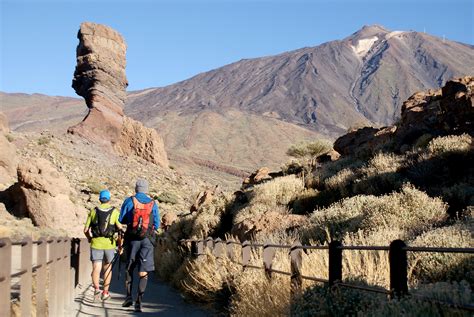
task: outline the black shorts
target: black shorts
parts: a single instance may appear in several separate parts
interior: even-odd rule
[[[145,238],[142,240],[131,240],[126,243],[126,248],[128,260],[128,268],[138,266],[138,272],[150,272],[155,270],[154,261],[154,247],[149,238]]]

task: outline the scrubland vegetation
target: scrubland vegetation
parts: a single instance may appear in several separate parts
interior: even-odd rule
[[[245,190],[244,198],[226,192],[215,197],[211,204],[203,206],[194,214],[181,218],[166,234],[174,241],[184,238],[243,238],[262,243],[269,240],[274,243],[291,244],[298,238],[303,244],[326,245],[333,240],[339,240],[346,245],[387,245],[395,239],[402,239],[410,246],[457,247],[474,247],[472,212],[474,185],[472,136],[466,134],[423,140],[404,153],[392,151],[378,152],[366,157],[347,157],[317,166],[304,181],[300,175],[291,175],[291,169],[283,170],[284,175]],[[336,286],[331,289],[322,284],[304,281],[302,294],[290,302],[290,278],[276,273],[270,281],[262,270],[251,269],[241,270],[239,248],[235,250],[233,258],[217,258],[209,253],[198,259],[189,258],[185,250],[176,243],[168,242],[157,259],[159,276],[170,281],[194,299],[220,307],[225,307],[225,314],[240,316],[283,316],[291,313],[296,316],[345,316],[349,315],[378,316],[469,316],[469,312],[420,299],[421,296],[457,304],[473,304],[472,287],[474,280],[474,258],[469,254],[409,253],[409,278],[410,296],[390,301],[384,296]],[[388,251],[343,251],[343,281],[389,289]],[[328,265],[328,251],[314,250],[303,254],[303,275],[327,279]],[[290,272],[290,260],[287,250],[278,250],[275,257],[274,269]],[[262,266],[262,250],[253,250],[251,264]],[[254,224],[253,228],[243,226],[248,220],[260,217],[266,225]],[[285,226],[285,219],[292,216],[299,217],[298,225]],[[306,160],[287,165],[314,164]]]

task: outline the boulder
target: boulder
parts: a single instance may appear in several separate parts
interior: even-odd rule
[[[1,111],[0,114],[0,134],[2,134],[9,133],[10,131],[7,117]]]
[[[169,212],[165,212],[167,213],[164,213],[161,219],[161,225],[164,231],[167,231],[172,224],[177,220],[177,216],[175,213]]]
[[[340,154],[340,153],[334,150],[332,150],[328,152],[317,157],[316,160],[317,162],[321,164],[323,163],[335,161],[339,159],[341,155]]]
[[[125,116],[124,119],[120,138],[115,147],[118,153],[126,156],[132,154],[143,158],[148,161],[164,167],[168,167],[169,163],[162,138],[154,129],[146,128],[139,122]]]
[[[246,178],[244,180],[241,187],[243,189],[245,189],[253,186],[267,181],[272,179],[272,177],[269,168],[265,167],[264,167],[257,170],[256,171]]]
[[[221,191],[218,185],[217,185],[212,189],[207,189],[198,193],[194,203],[193,204],[190,209],[191,214],[198,211],[201,207],[210,203],[211,203],[214,197],[221,192]]]
[[[127,47],[123,38],[118,32],[107,26],[93,23],[86,22],[81,24],[78,34],[79,43],[77,49],[77,62],[72,85],[78,95],[84,97],[89,112],[82,122],[68,129],[70,133],[79,135],[95,143],[110,149],[114,149],[120,154],[127,156],[133,154],[164,167],[168,167],[168,161],[163,142],[156,130],[145,127],[140,123],[124,116],[123,110],[126,99],[126,90],[128,83],[125,72],[126,62],[126,51]]]
[[[391,140],[397,128],[396,126],[391,126],[389,127],[381,128],[379,129],[371,127],[365,127],[348,133],[338,138],[334,144],[334,150],[344,156],[371,154],[375,151]]]
[[[34,225],[43,228],[61,229],[67,231],[71,236],[78,237],[82,236],[83,227],[86,217],[86,213],[84,208],[77,206],[71,201],[70,196],[73,192],[67,179],[55,169],[49,161],[41,158],[21,162],[18,167],[18,182],[15,186],[16,195],[17,202],[14,208],[14,215],[21,216],[27,215],[32,221]]]
[[[242,241],[250,239],[257,233],[270,234],[273,232],[278,232],[284,230],[292,230],[302,226],[308,222],[308,218],[302,215],[282,214],[275,211],[271,211],[260,214],[256,217],[246,219],[234,225],[231,231],[231,234],[238,237]]]

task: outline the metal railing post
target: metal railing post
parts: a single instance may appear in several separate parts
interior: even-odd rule
[[[328,275],[329,285],[332,286],[338,281],[342,281],[342,243],[339,241],[333,241],[329,243],[329,271]]]
[[[39,239],[39,243],[37,246],[37,261],[40,266],[36,272],[36,316],[47,316],[46,304],[46,300],[47,278],[47,239],[43,237]]]
[[[297,294],[301,290],[302,284],[302,275],[301,271],[302,267],[302,253],[301,244],[299,241],[295,241],[292,245],[290,250],[291,268],[291,289],[292,297]]]
[[[265,270],[266,277],[271,280],[272,275],[272,271],[273,261],[276,251],[275,247],[270,247],[271,242],[270,241],[266,241],[264,245],[263,252],[263,262]]]
[[[390,274],[390,280],[391,298],[398,297],[402,296],[408,293],[408,275],[407,270],[408,264],[407,257],[406,244],[401,240],[395,240],[391,242],[389,252]]]
[[[242,248],[241,252],[243,269],[245,269],[248,264],[249,266],[250,260],[251,251],[250,246],[250,242],[248,241],[244,241],[242,244]]]
[[[11,294],[11,261],[12,257],[11,250],[11,242],[9,238],[0,239],[0,316],[10,316],[11,312],[10,300]]]
[[[32,255],[32,238],[26,238],[22,240],[21,253],[21,270],[26,272],[20,276],[20,306],[21,316],[31,316],[32,292]]]

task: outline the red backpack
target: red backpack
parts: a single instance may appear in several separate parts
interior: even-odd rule
[[[135,238],[142,239],[146,237],[150,233],[153,231],[153,227],[152,210],[154,205],[154,201],[152,200],[148,203],[144,204],[139,202],[135,197],[132,197],[133,205],[134,205],[133,218],[132,224],[130,232]]]

